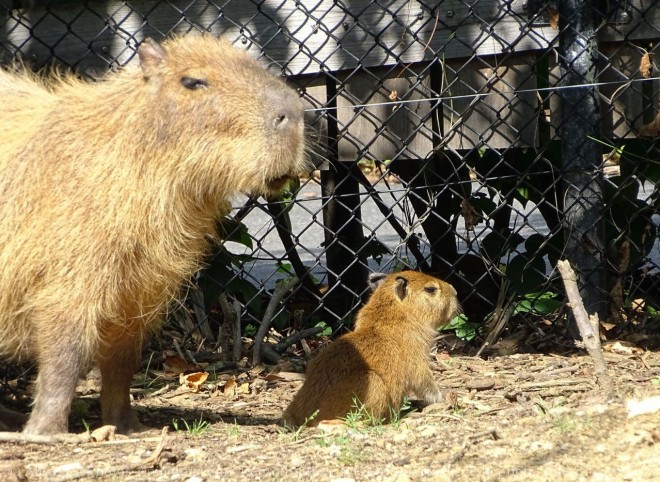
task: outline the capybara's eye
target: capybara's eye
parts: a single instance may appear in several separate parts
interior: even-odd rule
[[[181,84],[185,87],[191,90],[202,89],[208,87],[208,83],[205,79],[201,79],[189,77],[181,77]]]
[[[437,292],[438,288],[434,286],[426,286],[424,289],[424,291],[430,294],[433,294]]]

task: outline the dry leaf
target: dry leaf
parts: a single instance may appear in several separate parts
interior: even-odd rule
[[[639,299],[634,299],[631,303],[631,308],[635,311],[639,313],[644,312],[645,304],[645,300],[641,298],[637,298]]]
[[[285,380],[285,378],[277,374],[273,373],[269,373],[262,377],[260,377],[264,380],[268,382],[269,381],[280,381]]]
[[[249,386],[250,391],[254,394],[256,394],[260,393],[266,389],[268,384],[266,380],[262,378],[258,378],[251,383],[249,384],[244,384],[248,386]]]
[[[90,440],[94,442],[99,442],[115,440],[116,426],[112,425],[105,425],[91,432],[90,436]]]
[[[463,216],[466,230],[472,230],[473,232],[475,226],[479,223],[480,219],[480,215],[466,198],[461,203],[461,215]]]
[[[620,342],[615,342],[609,347],[612,352],[622,355],[633,355],[633,348],[622,345]]]
[[[171,354],[163,353],[163,365],[166,372],[174,373],[176,375],[190,370],[188,363],[182,358],[175,354],[169,355]]]
[[[647,51],[641,58],[640,62],[639,71],[643,78],[647,78],[651,77],[653,67],[651,59],[651,55]]]
[[[653,122],[645,125],[640,128],[637,134],[642,137],[658,137],[660,134],[660,113],[659,111]]]
[[[327,434],[333,434],[345,432],[347,428],[346,424],[342,420],[335,419],[331,420],[324,420],[320,421],[317,428]]]
[[[233,378],[228,380],[220,389],[223,395],[228,398],[232,398],[237,396],[241,394],[250,394],[250,383],[244,383],[240,384]]]
[[[559,12],[556,10],[551,8],[547,8],[548,20],[550,25],[552,29],[557,30],[559,29]]]
[[[445,400],[447,404],[451,407],[457,407],[458,405],[458,397],[457,393],[453,391],[450,391],[445,394]]]
[[[278,375],[282,380],[289,381],[304,381],[305,379],[305,375],[297,372],[280,371]]]
[[[607,331],[609,331],[616,327],[617,326],[616,324],[603,321],[600,321],[600,323],[601,327]]]
[[[179,381],[181,385],[185,385],[195,393],[199,392],[202,385],[207,379],[209,374],[208,372],[195,372],[193,373],[185,374],[181,373],[179,376]]]
[[[390,101],[394,102],[398,100],[398,93],[396,90],[392,90],[389,95],[389,97]],[[393,105],[392,108],[392,112],[395,112],[398,107],[398,105]]]
[[[220,389],[221,393],[226,397],[231,398],[242,392],[245,392],[246,390],[241,388],[238,384],[235,377],[230,377]],[[249,387],[247,383],[242,385],[247,387],[247,391],[249,392]]]

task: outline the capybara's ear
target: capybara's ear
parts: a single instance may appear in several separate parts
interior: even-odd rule
[[[384,281],[388,274],[377,272],[369,274],[368,279],[369,288],[373,291],[374,290]]]
[[[146,38],[141,44],[138,50],[138,54],[140,61],[140,65],[144,74],[145,78],[151,78],[156,72],[158,66],[164,62],[167,55],[165,49],[151,38]]]
[[[408,280],[402,276],[396,276],[396,283],[394,289],[395,293],[401,301],[406,297],[407,293]]]

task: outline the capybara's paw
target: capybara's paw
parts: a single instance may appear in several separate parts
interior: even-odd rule
[[[147,427],[140,423],[135,414],[136,413],[131,412],[130,416],[125,417],[114,420],[104,420],[104,424],[109,425],[114,425],[116,428],[116,433],[126,435],[130,435],[141,434],[150,430],[150,427]]]

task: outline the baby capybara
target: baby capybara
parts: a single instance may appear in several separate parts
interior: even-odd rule
[[[160,45],[148,38],[138,49],[140,68],[128,68],[98,83],[87,83],[65,74],[53,80],[42,80],[26,72],[0,72],[0,302],[0,355],[17,360],[32,358],[39,364],[34,405],[24,432],[38,434],[65,432],[77,378],[90,362],[98,362],[102,377],[101,401],[103,421],[126,433],[140,427],[129,403],[129,387],[146,336],[157,327],[168,304],[179,292],[182,284],[198,269],[219,216],[227,213],[227,197],[240,191],[264,194],[275,193],[304,167],[303,104],[296,92],[265,70],[246,53],[232,47],[228,41],[207,36],[190,36],[169,40]]]
[[[388,275],[378,273],[372,274],[369,281],[374,290],[368,302],[358,313],[354,331],[340,337],[315,357],[308,366],[305,382],[283,414],[283,423],[293,427],[304,425],[316,426],[320,421],[344,417],[352,410],[363,407],[373,418],[388,420],[401,408],[405,396],[411,394],[421,398],[428,403],[441,402],[442,394],[435,381],[429,363],[429,351],[437,334],[436,330],[449,322],[459,310],[455,289],[448,283],[429,275],[409,270]]]

